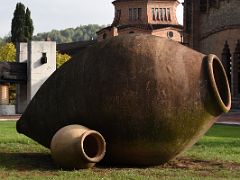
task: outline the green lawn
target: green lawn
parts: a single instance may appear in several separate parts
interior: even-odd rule
[[[66,179],[70,180],[75,179],[140,179],[144,180],[147,179],[240,179],[240,127],[232,126],[215,125],[200,141],[184,154],[175,160],[167,164],[162,166],[143,168],[121,168],[99,167],[94,167],[93,169],[73,171],[65,171],[57,168],[52,161],[48,150],[30,139],[17,133],[15,129],[15,122],[0,122],[0,179]]]

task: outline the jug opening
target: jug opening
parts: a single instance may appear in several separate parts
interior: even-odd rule
[[[212,85],[213,93],[214,95],[218,105],[219,105],[221,110],[224,112],[228,112],[230,110],[231,106],[231,95],[228,80],[225,70],[221,62],[218,58],[217,56],[211,54],[209,55],[208,56],[208,70],[210,81],[211,87]]]
[[[91,162],[97,162],[101,160],[104,157],[105,153],[105,141],[103,137],[98,132],[90,130],[91,131],[87,131],[83,134],[82,141],[82,148],[84,152],[86,158]]]

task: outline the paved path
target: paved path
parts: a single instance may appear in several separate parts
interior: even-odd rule
[[[11,120],[14,121],[18,120],[21,116],[22,115],[19,114],[15,115],[10,115],[0,116],[0,121],[7,121]]]
[[[220,124],[227,124],[236,125],[240,125],[240,110],[231,110],[230,112],[220,117],[220,118],[217,123]],[[6,121],[10,120],[14,121],[18,120],[21,116],[19,113],[18,115],[2,116],[0,116],[0,121]]]
[[[231,110],[230,112],[220,117],[217,123],[222,124],[229,124],[236,125],[240,125],[240,110]]]

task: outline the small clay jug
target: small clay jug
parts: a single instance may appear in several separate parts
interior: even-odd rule
[[[104,139],[101,134],[96,131],[87,128],[79,125],[70,125],[60,129],[54,136],[51,142],[51,147],[50,145],[51,153],[52,157],[56,164],[63,168],[73,169],[88,168],[92,167],[104,157],[106,149],[106,144]]]

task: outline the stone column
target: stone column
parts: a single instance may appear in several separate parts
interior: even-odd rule
[[[26,108],[27,104],[27,84],[17,84],[16,87],[16,113],[19,114],[23,113]],[[17,52],[16,57],[16,62],[23,63],[27,63],[28,57],[28,47],[27,43],[18,43],[16,49]]]
[[[200,51],[199,50],[199,28],[200,22],[199,24],[200,19],[199,21],[200,13],[200,1],[198,0],[191,0],[193,1],[192,4],[192,24],[193,22],[192,27],[192,45],[193,49]]]
[[[0,84],[0,105],[9,105],[9,84]]]

